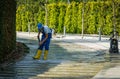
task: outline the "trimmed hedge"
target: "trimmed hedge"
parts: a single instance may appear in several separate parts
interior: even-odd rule
[[[51,28],[55,29],[58,33],[62,33],[63,32],[63,28],[65,25],[66,29],[66,32],[69,33],[76,33],[81,34],[82,28],[82,20],[83,6],[84,8],[84,33],[89,34],[97,34],[100,27],[102,30],[102,34],[108,35],[113,29],[113,5],[112,1],[108,1],[102,2],[104,1],[98,2],[93,2],[95,1],[85,3],[84,6],[82,2],[79,3],[74,1],[69,4],[63,3],[63,2],[47,4],[48,14],[48,26]],[[38,22],[45,24],[45,6],[41,6],[37,3],[39,2],[37,1],[31,4],[24,5],[24,4],[19,5],[17,9],[17,14],[16,24],[17,28],[15,29],[18,31],[28,31],[28,23],[30,23],[30,25],[31,31],[35,31],[36,33],[37,29],[36,26]],[[116,25],[118,29],[116,30],[120,31],[120,22],[119,24],[120,18],[120,12],[119,14],[120,8],[117,6],[120,6],[120,2],[116,1],[115,5],[116,5],[115,9],[116,17]]]

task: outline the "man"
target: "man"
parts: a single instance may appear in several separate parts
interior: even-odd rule
[[[36,59],[40,59],[42,52],[43,48],[45,47],[44,55],[43,59],[46,60],[47,60],[47,57],[49,49],[49,45],[51,40],[52,35],[52,31],[49,27],[48,29],[48,26],[44,26],[40,23],[38,23],[38,29],[39,33],[38,31],[38,36],[37,36],[39,39],[40,33],[42,33],[42,37],[40,41],[39,42],[39,47],[36,54],[33,58]]]

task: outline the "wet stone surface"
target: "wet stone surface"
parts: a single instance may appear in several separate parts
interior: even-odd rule
[[[7,67],[3,70],[0,70],[0,79],[90,79],[94,76],[107,64],[104,63],[109,61],[109,57],[108,60],[105,58],[106,54],[106,51],[104,50],[97,50],[86,47],[79,45],[77,45],[71,42],[66,42],[63,40],[52,40],[50,46],[50,48],[48,56],[48,60],[43,60],[42,56],[40,60],[33,60],[32,58],[35,54],[38,47],[38,43],[36,39],[24,39],[20,38],[16,40],[22,42],[24,42],[30,48],[30,52],[23,58],[14,64],[11,65]]]

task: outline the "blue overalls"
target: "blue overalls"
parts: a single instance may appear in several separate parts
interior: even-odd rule
[[[52,31],[51,33],[48,33],[48,37],[45,42],[41,45],[40,45],[38,49],[43,50],[44,45],[45,46],[45,50],[49,50],[49,46],[52,35]],[[43,29],[41,41],[45,38],[45,33]]]

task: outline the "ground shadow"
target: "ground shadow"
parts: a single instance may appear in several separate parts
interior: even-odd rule
[[[53,68],[64,62],[70,61],[80,63],[103,62],[105,62],[104,55],[103,57],[105,50],[92,50],[87,48],[87,49],[78,45],[72,44],[72,42],[58,41],[52,41],[50,47],[49,56],[48,54],[48,59],[47,61],[41,60],[33,60],[32,57],[35,53],[36,50],[38,46],[37,45],[37,40],[35,39],[29,39],[21,38],[17,38],[17,41],[25,43],[30,49],[30,53],[29,53],[23,58],[19,61],[12,65],[8,67],[3,71],[0,71],[0,78],[19,79],[31,79],[29,78],[34,79],[35,77],[35,79],[39,78],[37,76],[44,73],[49,71],[49,69]],[[74,79],[81,79],[79,78],[84,79],[88,79],[93,77],[93,75],[87,75],[89,76],[84,76],[74,77]],[[67,79],[73,79],[71,76],[71,78],[69,77],[59,77],[59,79],[62,78],[62,79],[66,78]],[[57,77],[54,77],[54,79],[58,79]],[[78,40],[72,40],[74,42]],[[53,77],[49,78],[47,79],[53,79],[51,78]],[[47,78],[42,78],[45,79]]]

